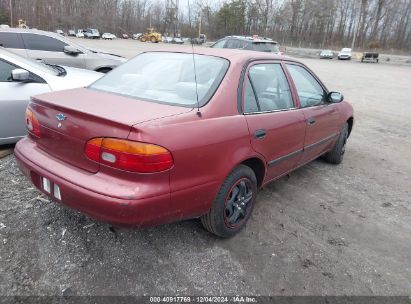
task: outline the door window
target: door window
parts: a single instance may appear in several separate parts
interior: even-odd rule
[[[64,52],[64,47],[68,45],[67,44],[57,39],[47,36],[35,34],[22,34],[23,39],[27,49],[32,50],[46,51],[53,52]]]
[[[0,60],[0,82],[11,82],[12,80],[11,74],[14,69],[16,69],[17,68],[13,65],[9,63],[2,60]]]
[[[212,47],[215,48],[224,48],[224,46],[227,40],[226,39],[222,39],[224,40],[221,40],[215,43]]]
[[[0,32],[0,46],[2,46],[5,48],[24,49],[24,47],[21,39],[20,34],[16,33],[4,32]]]
[[[323,88],[313,76],[304,68],[300,66],[295,65],[287,64],[287,67],[295,84],[300,101],[302,107],[310,107],[320,105],[324,103],[325,99],[325,93]]]
[[[244,112],[248,113],[257,111],[249,111],[255,108],[252,96],[257,103],[258,110],[262,112],[282,110],[286,110],[294,107],[290,89],[287,80],[280,64],[255,64],[249,70],[249,81],[247,78],[244,95]]]

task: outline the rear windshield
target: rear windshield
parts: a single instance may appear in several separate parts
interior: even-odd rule
[[[279,48],[277,44],[268,42],[255,42],[251,44],[252,50],[264,52],[279,52]]]
[[[224,59],[216,57],[201,55],[194,55],[194,60],[192,54],[178,53],[153,52],[139,55],[113,70],[100,79],[93,83],[89,88],[136,98],[144,100],[180,106],[193,107],[197,105],[197,93],[200,106],[206,104],[218,87],[225,74],[229,65],[228,61]],[[194,74],[194,61],[196,72]]]

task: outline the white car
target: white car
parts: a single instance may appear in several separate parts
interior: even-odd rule
[[[350,48],[343,48],[339,53],[338,55],[338,59],[341,60],[351,60],[352,56],[352,49]]]
[[[103,35],[101,37],[102,39],[107,40],[112,40],[117,38],[114,34],[108,33],[103,33]]]
[[[0,145],[14,143],[26,135],[25,116],[25,111],[31,96],[53,91],[73,88],[84,87],[89,85],[104,75],[102,73],[69,67],[56,65],[47,65],[38,61],[22,57],[1,47],[0,48]]]
[[[79,29],[76,34],[76,37],[79,38],[84,38],[84,34],[82,29]]]

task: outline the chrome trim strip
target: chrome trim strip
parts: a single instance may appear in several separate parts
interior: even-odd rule
[[[282,109],[278,110],[266,111],[255,112],[251,112],[243,113],[245,115],[263,114],[270,113],[283,112],[292,110],[296,110],[300,108],[293,107],[293,108]]]

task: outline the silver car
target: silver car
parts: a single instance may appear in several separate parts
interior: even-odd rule
[[[30,96],[52,91],[87,86],[104,75],[96,72],[73,68],[54,65],[47,65],[30,59],[24,58],[14,53],[8,51],[0,47],[0,145],[14,143],[16,142],[26,134],[25,119],[25,110],[29,101]]]
[[[70,40],[60,35],[55,33],[36,30],[9,28],[4,29],[0,29],[0,45],[22,56],[42,61],[49,64],[55,64],[74,67],[87,69],[105,73],[126,61],[126,59],[120,56],[99,51],[87,48],[74,43]]]

